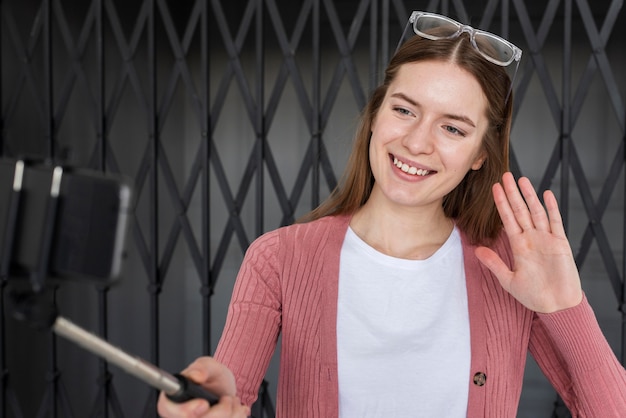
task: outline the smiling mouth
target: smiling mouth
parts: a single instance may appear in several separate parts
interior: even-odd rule
[[[406,173],[417,176],[425,176],[431,173],[431,171],[424,169],[414,167],[402,162],[395,157],[393,157],[393,164]]]

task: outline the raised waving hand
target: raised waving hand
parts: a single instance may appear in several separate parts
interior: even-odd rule
[[[495,202],[510,242],[514,258],[513,271],[509,268],[494,251],[485,247],[478,247],[475,253],[479,260],[495,274],[504,289],[526,307],[536,312],[549,313],[573,307],[582,301],[582,291],[579,276],[570,245],[566,236],[556,198],[550,190],[544,192],[545,209],[541,203],[530,181],[524,177],[520,178],[517,185],[512,173],[505,173],[502,178],[502,183],[493,185],[493,194]]]

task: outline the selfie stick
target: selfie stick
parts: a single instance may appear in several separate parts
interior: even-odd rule
[[[46,213],[45,229],[39,250],[40,265],[31,274],[31,285],[33,290],[23,293],[13,292],[10,299],[14,304],[14,316],[18,319],[25,320],[40,328],[52,328],[53,332],[70,340],[163,392],[174,402],[183,402],[196,398],[205,399],[212,405],[218,402],[218,397],[180,374],[173,375],[140,358],[132,356],[101,338],[85,330],[68,320],[58,315],[53,303],[47,303],[43,300],[44,282],[52,238],[52,232],[57,206],[61,178],[63,174],[62,169],[56,167],[53,173],[52,183]],[[17,231],[15,227],[22,195],[22,185],[25,163],[19,160],[16,164],[13,188],[10,198],[9,208],[3,242],[2,254],[0,254],[0,278],[8,278],[13,246]]]
[[[51,327],[55,333],[68,339],[87,350],[105,359],[152,386],[163,391],[170,399],[176,402],[183,402],[195,398],[206,399],[212,405],[218,402],[217,397],[200,386],[179,374],[173,375],[137,357],[132,356],[95,335],[85,330],[63,317],[58,316]]]

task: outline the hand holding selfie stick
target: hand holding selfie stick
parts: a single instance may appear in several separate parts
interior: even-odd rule
[[[87,350],[97,355],[166,394],[168,398],[176,402],[182,402],[195,398],[205,399],[212,405],[218,402],[218,397],[180,374],[173,375],[140,358],[132,356],[101,338],[87,331],[58,314],[53,301],[45,300],[45,279],[48,273],[49,257],[52,245],[59,193],[63,171],[60,167],[56,167],[53,171],[50,193],[48,197],[44,227],[39,245],[39,264],[30,274],[30,282],[32,289],[21,293],[12,292],[10,300],[13,304],[14,317],[24,320],[39,328],[50,329],[56,334],[66,338]],[[22,199],[22,183],[25,166],[24,161],[18,161],[15,166],[14,179],[4,232],[0,272],[3,277],[8,277],[17,230],[19,209]]]

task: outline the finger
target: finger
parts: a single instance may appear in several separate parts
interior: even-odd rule
[[[204,356],[197,359],[181,372],[181,374],[196,382],[215,394],[234,396],[236,395],[236,387],[234,377],[231,371],[213,358],[208,356]]]
[[[513,176],[509,171],[503,175],[502,182],[503,188],[506,194],[506,196],[516,221],[522,230],[532,229],[534,226],[528,207]]]
[[[249,416],[250,412],[250,408],[244,405],[242,405],[238,397],[225,396],[220,399],[220,402],[212,407],[209,414],[208,413],[207,418],[212,417],[238,417],[245,418]]]
[[[550,226],[552,233],[558,236],[565,238],[566,234],[563,223],[557,200],[553,192],[549,190],[544,192],[544,200],[548,213]]]
[[[176,403],[169,400],[163,392],[161,392],[157,406],[157,411],[160,417],[175,417],[179,418],[188,417],[199,417],[206,413],[210,409],[208,402],[202,399],[193,399],[183,403]]]
[[[550,223],[544,207],[539,199],[535,190],[532,184],[528,178],[523,177],[518,180],[519,187],[522,193],[531,217],[533,225],[538,229],[544,231],[550,231]]]
[[[522,228],[518,223],[513,212],[503,187],[500,183],[493,184],[492,191],[495,204],[506,232],[510,236],[523,232]]]

